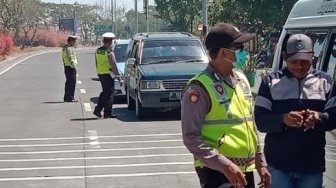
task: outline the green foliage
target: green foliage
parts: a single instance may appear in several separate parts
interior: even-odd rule
[[[237,26],[242,30],[253,32],[262,37],[267,37],[273,32],[280,32],[292,7],[298,1],[296,0],[233,0],[215,0],[209,3],[209,17],[210,25],[220,22],[226,22],[235,24]]]
[[[155,0],[156,5],[156,10],[158,13],[158,17],[164,20],[168,23],[166,30],[173,31],[190,31],[190,29],[189,29],[194,22],[195,18],[200,16],[201,10],[201,0]]]

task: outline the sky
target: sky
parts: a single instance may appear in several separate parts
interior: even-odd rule
[[[105,1],[110,3],[112,1],[110,0],[42,0],[40,1],[45,2],[58,3],[56,4],[63,3],[72,4],[75,2],[77,2],[81,4],[95,4],[98,2],[102,2],[104,5]],[[116,0],[117,6],[118,7],[122,7],[122,6],[126,8],[127,10],[134,9],[134,0]],[[141,11],[142,11],[143,4],[143,0],[138,0],[138,10]],[[149,0],[149,4],[152,5],[154,2],[154,0]]]

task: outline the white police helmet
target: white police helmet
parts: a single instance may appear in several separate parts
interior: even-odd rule
[[[103,34],[102,37],[105,38],[115,38],[116,37],[114,33],[110,32],[107,32]]]

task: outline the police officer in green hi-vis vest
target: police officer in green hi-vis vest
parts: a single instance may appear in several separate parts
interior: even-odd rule
[[[120,75],[116,65],[116,61],[115,56],[111,48],[112,42],[115,37],[115,33],[108,32],[103,34],[103,43],[104,45],[96,50],[95,55],[96,67],[99,79],[101,83],[102,87],[102,91],[99,96],[98,103],[94,110],[93,114],[101,119],[102,116],[100,111],[104,110],[103,118],[117,118],[112,112],[113,97],[114,87],[114,79],[118,79],[122,84],[121,80]]]
[[[76,85],[76,81],[77,65],[78,63],[76,55],[74,51],[73,45],[74,46],[76,42],[77,36],[69,36],[67,40],[67,44],[63,47],[62,52],[62,57],[64,65],[64,70],[66,77],[65,87],[64,102],[78,102],[74,98],[75,89]]]
[[[211,60],[207,68],[189,81],[184,91],[182,99],[181,117],[183,140],[185,145],[194,156],[195,162],[195,168],[201,183],[202,188],[209,188],[238,187],[255,188],[253,173],[253,169],[257,169],[261,178],[260,187],[269,187],[270,183],[270,174],[267,169],[267,165],[262,152],[259,146],[258,137],[252,115],[252,98],[250,86],[244,74],[234,69],[234,63],[236,60],[235,52],[237,44],[243,43],[249,41],[255,37],[255,35],[241,32],[231,24],[219,23],[213,27],[206,37],[205,41],[205,45],[209,53]]]

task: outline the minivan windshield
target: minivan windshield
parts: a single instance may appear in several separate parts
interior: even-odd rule
[[[141,64],[163,63],[180,62],[207,62],[207,57],[202,47],[200,42],[196,40],[171,40],[169,41],[145,41],[144,44],[142,53],[141,58]]]

